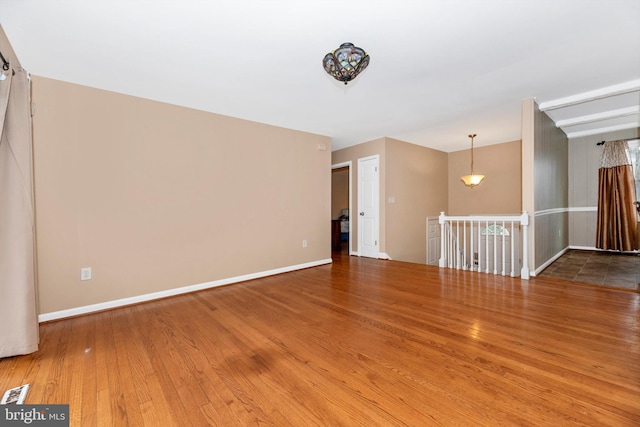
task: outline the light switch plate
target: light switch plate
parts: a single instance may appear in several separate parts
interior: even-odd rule
[[[80,277],[80,278],[82,281],[86,280],[90,280],[92,277],[92,269],[89,267],[85,268],[81,268]]]

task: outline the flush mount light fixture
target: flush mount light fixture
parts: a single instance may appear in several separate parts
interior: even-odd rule
[[[469,175],[462,176],[461,179],[464,184],[469,187],[472,188],[480,184],[483,179],[484,179],[485,175],[478,175],[474,174],[473,167],[473,140],[478,135],[474,134],[467,135],[471,138],[471,174]]]
[[[337,80],[344,82],[345,85],[359,75],[369,64],[369,57],[363,49],[355,46],[351,43],[347,42],[342,44],[339,48],[325,55],[323,61],[323,66],[326,72]]]

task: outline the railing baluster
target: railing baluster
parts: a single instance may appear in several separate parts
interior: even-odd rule
[[[490,272],[489,267],[490,269],[489,262],[490,264],[489,253],[489,236],[485,234],[485,246],[486,252],[485,256],[486,260],[485,265],[485,272],[488,273]],[[487,230],[489,225],[489,223],[487,219],[485,222],[485,230]]]
[[[513,277],[515,276],[515,227],[514,225],[515,223],[512,219],[510,228],[511,254],[511,269],[510,276]]]
[[[470,220],[470,240],[471,238],[470,245],[470,256],[471,260],[470,265],[470,270],[473,271],[475,270],[475,264],[474,266],[475,261],[474,252],[475,251],[474,244],[473,224],[473,220]]]
[[[455,268],[455,263],[454,265],[455,260],[453,254],[454,256],[455,246],[455,242],[453,232],[453,222],[452,222],[448,225],[450,225],[449,253],[450,263],[450,268]]]
[[[528,229],[529,217],[526,211],[524,211],[521,216],[522,232],[523,239],[522,240],[522,247],[523,249],[522,254],[522,258],[521,279],[529,279],[528,253]]]
[[[440,268],[444,268],[446,265],[446,257],[445,246],[446,244],[444,212],[441,212],[439,218],[439,223],[441,230],[440,237],[441,235],[440,249],[441,247],[440,254],[440,258],[438,264]]]
[[[482,249],[481,230],[482,228],[480,220],[477,220],[477,233],[478,257],[478,264],[477,271],[480,272],[482,271]]]
[[[502,251],[501,255],[502,261],[502,271],[501,275],[504,276],[506,275],[506,256],[505,235],[505,223],[503,219],[501,226],[503,228],[501,229],[502,239]]]
[[[447,241],[448,245],[448,264],[449,268],[453,268],[452,259],[452,237],[451,222],[448,222],[448,229],[447,227],[448,237]]]
[[[529,279],[528,254],[528,215],[525,210],[521,215],[515,216],[502,215],[477,217],[473,216],[465,217],[445,216],[444,211],[440,213],[439,222],[441,229],[441,234],[439,266],[444,267],[490,273],[498,275],[515,277],[518,273],[516,265],[520,268],[520,278]],[[493,251],[489,246],[493,244]],[[511,268],[507,268],[510,262]]]
[[[463,265],[462,269],[467,271],[467,261],[466,257],[467,249],[467,238],[466,236],[467,222],[465,219],[463,222],[463,242],[462,261]]]
[[[493,273],[494,275],[498,273],[497,268],[497,236],[495,231],[496,229],[496,222],[494,219],[493,224],[493,247],[494,251],[493,268],[494,268]]]
[[[457,224],[458,230],[457,250],[458,268],[458,269],[462,269],[463,267],[462,251],[461,248],[462,242],[460,238],[461,226],[459,220]]]

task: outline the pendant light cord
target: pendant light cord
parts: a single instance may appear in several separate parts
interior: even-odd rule
[[[475,134],[469,134],[471,135],[467,135],[471,138],[471,175],[474,175],[473,167],[474,163],[473,154],[473,145],[474,137],[478,135]]]

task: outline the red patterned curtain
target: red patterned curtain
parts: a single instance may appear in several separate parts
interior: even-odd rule
[[[627,142],[623,140],[605,142],[601,158],[601,166],[599,170],[597,226],[596,239],[596,247],[601,249],[623,251],[631,251],[638,248],[638,219],[634,203],[636,196],[634,175]]]

